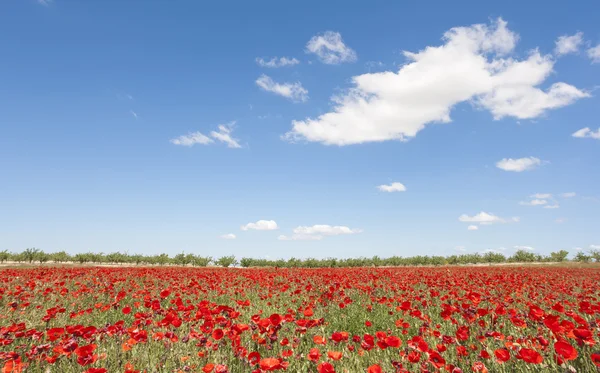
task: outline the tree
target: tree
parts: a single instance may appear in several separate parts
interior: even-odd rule
[[[40,250],[36,248],[26,248],[22,253],[24,260],[30,263],[33,263],[36,259],[41,250]]]
[[[590,250],[590,254],[591,258],[593,258],[595,262],[600,262],[600,251],[593,249],[595,250]]]
[[[238,264],[236,259],[235,256],[225,256],[221,257],[214,263],[222,267],[226,267],[225,268]]]
[[[51,260],[56,263],[61,263],[70,261],[72,259],[69,254],[68,254],[64,251],[61,251],[57,252],[50,254],[50,260]]]
[[[575,261],[580,262],[586,263],[590,261],[592,258],[591,256],[587,255],[581,251],[580,251],[575,255],[574,259]]]
[[[510,262],[534,262],[538,259],[534,253],[528,252],[524,250],[517,250],[509,259]]]
[[[550,261],[553,262],[564,262],[569,254],[569,252],[565,250],[561,250],[557,252],[551,252],[549,258]]]
[[[6,250],[4,250],[0,252],[0,263],[4,263],[6,260],[7,262],[10,257],[10,253]]]

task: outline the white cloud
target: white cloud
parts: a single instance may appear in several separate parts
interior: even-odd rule
[[[479,228],[478,226],[474,225],[470,225],[466,228],[471,231],[474,230],[478,230]]]
[[[221,142],[226,143],[229,148],[241,148],[241,146],[238,142],[238,140],[231,137],[231,133],[236,122],[234,121],[227,124],[222,124],[218,126],[218,131],[211,131],[209,136]],[[170,140],[172,144],[186,146],[190,147],[197,144],[206,145],[214,143],[214,140],[200,132],[196,131]]]
[[[238,142],[238,140],[231,137],[231,133],[236,122],[234,121],[226,125],[218,125],[218,131],[211,131],[210,135],[215,139],[221,142],[226,143],[229,148],[241,148],[241,146]]]
[[[138,119],[138,115],[135,111],[131,110],[130,109],[130,113],[135,119],[136,120]]]
[[[301,62],[295,58],[281,57],[274,57],[269,60],[266,60],[262,58],[256,58],[256,61],[259,66],[264,67],[273,68],[277,68],[296,65]]]
[[[583,251],[583,248],[579,247],[574,247],[573,249],[576,251]]]
[[[561,197],[566,198],[571,198],[576,196],[576,192],[565,192],[567,193],[563,193],[562,192]]]
[[[596,131],[591,130],[588,126],[577,131],[572,134],[572,137],[581,138],[585,138],[600,139],[600,128]]]
[[[316,54],[320,60],[322,62],[326,64],[338,64],[346,62],[354,62],[357,58],[355,51],[344,44],[340,33],[330,31],[326,31],[325,33],[312,37],[306,45],[306,52]]]
[[[556,209],[560,207],[560,205],[555,203],[556,204],[551,205],[548,205],[544,206],[544,208],[549,209]]]
[[[355,234],[363,232],[361,229],[352,229],[346,226],[317,225],[312,226],[301,226],[294,228],[293,233],[301,235],[315,235],[332,236],[350,234]]]
[[[277,230],[278,228],[277,223],[273,220],[260,220],[254,223],[252,222],[241,226],[240,229],[244,231],[251,230]]]
[[[453,249],[456,251],[463,252],[467,251],[466,250],[465,246],[457,246]]]
[[[490,213],[484,212],[483,211],[473,216],[468,216],[467,214],[463,214],[457,219],[461,222],[471,223],[475,223],[481,225],[489,225],[501,223],[515,222],[519,222],[521,218],[515,217],[511,218],[507,220],[507,219],[502,218]],[[476,226],[472,225],[467,228],[470,230],[476,230],[471,228]]]
[[[277,239],[287,241],[296,240],[320,240],[327,236],[332,236],[356,234],[361,233],[362,229],[352,229],[346,226],[317,225],[311,226],[299,226],[293,229],[293,233],[291,236],[281,235]]]
[[[236,239],[236,235],[232,233],[228,233],[230,234],[226,234],[219,236],[223,239],[230,240]]]
[[[294,102],[304,102],[308,100],[308,91],[304,88],[300,82],[290,83],[278,83],[268,76],[264,74],[258,78],[255,82],[260,88],[268,92],[271,92],[289,99]]]
[[[490,25],[477,25],[453,28],[444,34],[444,44],[440,46],[430,46],[416,53],[404,52],[409,61],[396,72],[390,71],[363,74],[352,78],[353,87],[343,94],[332,98],[334,106],[331,111],[314,118],[292,121],[292,129],[282,137],[289,141],[301,140],[339,146],[369,142],[378,142],[390,140],[407,140],[415,136],[430,123],[451,123],[450,112],[454,106],[462,102],[469,102],[480,108],[489,110],[495,119],[510,117],[522,119],[536,118],[548,110],[568,105],[590,95],[566,83],[554,83],[545,91],[538,88],[553,71],[554,61],[551,56],[542,56],[538,50],[532,51],[526,59],[520,60],[504,56],[514,50],[518,36],[507,28],[505,20],[499,19]]]
[[[37,0],[37,1],[40,5],[47,6],[48,6],[53,3],[53,0]]]
[[[533,200],[525,202],[526,201],[522,201],[518,204],[522,205],[533,206],[545,205],[549,202],[547,200],[541,199],[533,199]]]
[[[387,185],[380,185],[376,187],[381,191],[386,192],[401,192],[406,191],[406,188],[402,183],[398,182],[392,182],[391,184]]]
[[[589,246],[591,250],[592,249],[600,249],[600,245],[595,245],[593,244]]]
[[[524,158],[515,159],[509,158],[505,158],[501,160],[496,163],[496,167],[506,171],[519,172],[533,169],[537,167],[543,163],[539,158],[533,157],[526,157]]]
[[[548,193],[538,193],[531,195],[532,198],[541,199],[547,199],[552,198],[552,194]]]
[[[599,44],[596,46],[588,49],[587,52],[588,57],[592,60],[592,63],[600,63],[600,44]]]
[[[176,138],[170,140],[171,144],[186,146],[190,147],[196,144],[200,144],[205,145],[212,143],[214,141],[200,132],[190,132],[189,134],[180,136]]]
[[[535,251],[535,248],[534,248],[530,246],[514,246],[515,251],[516,250],[520,250]]]
[[[504,247],[501,247],[497,249],[487,249],[480,252],[482,254],[491,253],[498,254],[502,254],[502,252],[506,250]]]
[[[565,35],[558,37],[555,43],[556,47],[555,48],[555,55],[559,56],[571,53],[575,53],[579,51],[579,47],[583,42],[583,32],[578,32],[573,35]]]

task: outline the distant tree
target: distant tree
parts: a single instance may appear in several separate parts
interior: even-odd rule
[[[0,263],[4,263],[4,262],[9,260],[10,256],[10,253],[6,250],[4,250],[0,252]]]
[[[209,265],[212,260],[212,257],[192,256],[192,265],[201,267],[205,267]]]
[[[586,255],[583,251],[579,251],[575,256],[573,261],[586,263],[591,261],[592,257],[590,255]]]
[[[549,261],[554,262],[564,262],[569,254],[569,252],[565,250],[561,250],[557,252],[551,252],[549,256]]]
[[[236,260],[235,256],[225,256],[221,257],[214,263],[222,267],[229,267],[237,264],[237,260]]]
[[[536,254],[522,250],[517,250],[509,259],[510,262],[518,262],[516,263],[525,262],[534,262],[538,259],[536,255]]]
[[[42,251],[36,248],[27,248],[21,253],[23,256],[24,260],[30,263],[32,263],[36,260],[38,255],[38,254]]]
[[[51,253],[50,256],[50,260],[51,260],[55,263],[61,263],[70,261],[71,259],[70,255],[68,254],[64,251],[58,251],[60,252]]]
[[[595,250],[590,250],[590,257],[596,262],[600,262],[600,250],[593,249]]]

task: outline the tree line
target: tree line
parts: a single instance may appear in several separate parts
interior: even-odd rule
[[[20,252],[0,251],[0,263],[8,262],[27,263],[61,263],[135,265],[156,265],[160,266],[171,265],[204,267],[209,266],[230,267],[234,266],[249,267],[287,267],[310,268],[345,267],[421,266],[461,265],[478,264],[553,262],[600,262],[600,250],[592,250],[587,253],[579,250],[572,259],[568,259],[569,251],[562,250],[545,255],[538,254],[523,250],[519,250],[509,257],[501,253],[490,251],[482,254],[478,253],[444,256],[420,256],[404,257],[396,256],[385,258],[374,256],[370,258],[348,258],[342,259],[334,258],[318,259],[312,258],[302,259],[294,258],[269,260],[243,257],[239,260],[234,256],[224,256],[217,258],[196,255],[189,253],[181,253],[171,256],[167,254],[145,255],[116,252],[107,254],[90,252],[86,253],[69,254],[65,251],[48,253],[36,248],[28,248]]]

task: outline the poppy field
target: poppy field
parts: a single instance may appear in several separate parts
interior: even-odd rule
[[[276,371],[325,373],[436,372],[600,372],[600,270],[594,268],[466,267],[267,269],[159,267],[100,268],[96,267],[41,268],[0,270],[0,366],[3,372],[76,372],[80,373],[133,372],[251,372],[256,373]]]

